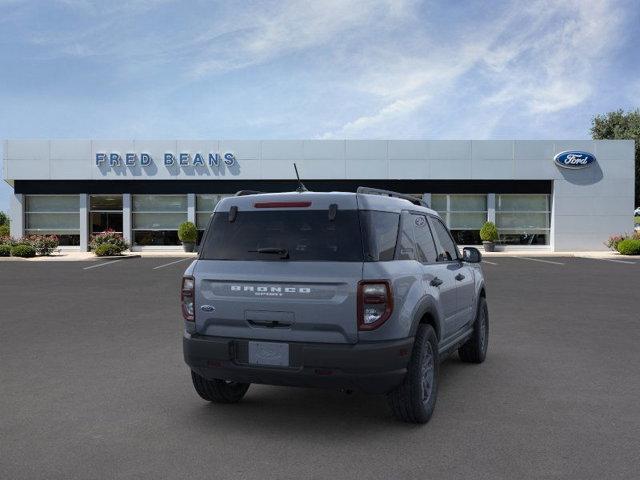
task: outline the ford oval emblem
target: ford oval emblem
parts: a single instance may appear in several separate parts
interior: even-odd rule
[[[202,311],[210,312],[215,310],[215,307],[211,305],[203,305],[200,307]]]
[[[554,158],[554,162],[560,167],[572,169],[579,169],[587,167],[596,160],[595,156],[589,152],[570,150],[572,151],[564,151],[557,154]]]

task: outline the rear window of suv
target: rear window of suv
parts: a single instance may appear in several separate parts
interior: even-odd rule
[[[283,261],[380,261],[393,259],[397,234],[399,214],[387,212],[347,210],[338,210],[332,221],[327,210],[269,210],[265,211],[238,211],[234,221],[229,222],[229,212],[218,212],[213,215],[208,231],[203,240],[200,258],[204,260],[228,260],[243,261],[268,260]]]

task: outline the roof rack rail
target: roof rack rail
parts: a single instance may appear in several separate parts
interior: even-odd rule
[[[244,196],[248,195],[261,194],[265,192],[250,190],[241,190],[237,192],[236,191],[235,196]]]
[[[369,194],[385,196],[393,197],[407,200],[414,204],[428,208],[431,208],[425,201],[420,198],[416,196],[410,195],[388,190],[374,188],[370,187],[361,186],[357,188],[357,194]]]

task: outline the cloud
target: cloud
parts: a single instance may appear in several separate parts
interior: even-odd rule
[[[606,63],[606,54],[616,46],[616,32],[622,22],[623,13],[619,5],[607,0],[577,1],[531,1],[526,7],[516,1],[491,23],[484,26],[479,23],[471,33],[451,42],[423,40],[424,51],[419,54],[394,50],[378,58],[385,58],[369,72],[364,72],[357,83],[362,91],[372,94],[371,111],[345,123],[342,127],[322,136],[371,135],[384,136],[384,129],[428,106],[429,102],[443,95],[452,99],[449,108],[453,105],[482,120],[485,125],[496,125],[502,116],[512,109],[529,112],[532,116],[554,113],[575,107],[592,96],[598,79],[598,69]],[[472,99],[458,91],[469,77],[473,77],[476,97]],[[476,107],[471,109],[466,105],[455,102],[460,97]],[[468,129],[478,133],[478,127]],[[484,129],[488,136],[491,129]]]
[[[199,109],[202,121],[215,121],[206,104],[241,109],[247,127],[255,126],[250,118],[266,119],[259,124],[266,125],[275,118],[287,119],[276,126],[293,131],[305,122],[312,136],[331,138],[362,137],[470,135],[490,136],[513,116],[531,121],[573,110],[593,98],[611,52],[620,46],[627,5],[611,0],[497,0],[489,5],[482,2],[430,2],[414,0],[267,0],[248,2],[220,1],[185,4],[167,0],[134,0],[127,2],[106,2],[95,0],[58,0],[53,8],[63,18],[52,22],[32,22],[40,6],[35,2],[11,9],[23,12],[26,19],[17,36],[34,48],[28,51],[39,60],[62,60],[100,71],[99,82],[108,82],[118,96],[120,86],[146,85],[142,94],[150,104],[174,94],[183,100],[158,109],[156,123],[172,124],[175,106],[195,101],[188,111]],[[232,93],[235,103],[219,96]],[[254,87],[252,98],[241,90]]]
[[[264,63],[275,58],[301,51],[334,45],[342,41],[352,40],[355,33],[388,22],[394,22],[407,16],[407,7],[412,3],[406,0],[324,0],[312,2],[281,1],[266,8],[253,9],[248,18],[233,22],[233,29],[225,22],[217,26],[214,35],[201,37],[200,42],[205,48],[207,58],[196,61],[192,73],[196,76],[201,76],[211,73],[219,73]],[[229,34],[221,37],[220,28]]]
[[[397,100],[369,116],[362,116],[344,125],[340,130],[340,134],[347,138],[351,134],[358,134],[362,131],[383,126],[391,120],[411,113],[424,104],[428,97],[426,94],[422,96]],[[337,134],[331,132],[327,132],[319,137],[325,139],[338,138]]]
[[[544,113],[555,112],[576,106],[588,98],[593,92],[598,70],[606,60],[605,53],[615,45],[617,30],[622,20],[621,13],[612,2],[605,0],[590,1],[571,1],[548,5],[544,3],[538,4],[541,8],[537,15],[537,21],[518,35],[516,39],[497,49],[497,55],[487,63],[489,76],[494,84],[503,83],[487,101],[490,105],[521,100],[531,113]]]
[[[365,33],[372,35],[371,28],[383,31],[408,15],[416,0],[319,0],[312,2],[297,0],[267,0],[259,2],[211,2],[195,4],[188,8],[176,0],[132,0],[125,2],[106,2],[95,0],[59,0],[55,3],[66,13],[74,14],[75,21],[72,29],[44,29],[28,35],[28,41],[46,48],[50,57],[98,57],[140,62],[146,64],[180,62],[183,66],[183,75],[193,78],[215,75],[264,63],[289,54],[334,45]],[[152,18],[164,9],[170,16],[176,9],[175,24],[153,23]],[[35,8],[28,3],[24,8]]]

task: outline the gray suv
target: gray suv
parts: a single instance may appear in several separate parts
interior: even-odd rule
[[[385,394],[397,419],[422,424],[430,419],[436,402],[439,362],[455,349],[464,362],[479,363],[485,360],[488,338],[488,314],[480,251],[466,247],[461,256],[453,238],[439,216],[416,197],[362,187],[356,193],[300,191],[288,193],[260,194],[245,191],[218,203],[201,243],[198,258],[187,268],[182,281],[181,300],[185,326],[183,344],[185,361],[190,367],[194,388],[203,399],[225,404],[241,400],[251,383],[343,389]]]

